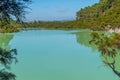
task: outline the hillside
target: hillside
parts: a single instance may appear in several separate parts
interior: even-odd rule
[[[80,25],[81,23],[81,28],[82,26],[85,27],[90,27],[92,29],[97,29],[95,28],[99,29],[97,28],[101,29],[108,25],[109,25],[113,28],[118,27],[120,27],[120,13],[119,9],[120,11],[120,5],[119,7],[120,3],[120,0],[100,0],[100,2],[95,4],[91,6],[86,7],[83,9],[82,9],[75,14],[77,15],[76,20],[77,20]]]

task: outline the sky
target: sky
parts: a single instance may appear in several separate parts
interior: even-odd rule
[[[29,21],[39,20],[42,21],[54,21],[58,20],[56,21],[67,20],[74,20],[76,17],[76,12],[80,10],[82,8],[87,7],[85,6],[90,6],[95,3],[99,2],[99,0],[32,0],[32,3],[28,6],[32,9],[31,10],[27,10],[28,12],[26,15],[26,19],[24,20]]]

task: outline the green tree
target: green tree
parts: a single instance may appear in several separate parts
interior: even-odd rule
[[[25,19],[25,13],[26,13],[25,9],[28,8],[28,4],[32,1],[28,0],[0,0],[0,28],[4,28],[5,27],[5,29],[3,30],[4,33],[5,32],[7,31],[4,31],[5,30],[7,30],[9,32],[11,32],[10,29],[14,28],[15,31],[15,27],[10,24],[9,24],[11,20],[11,19],[15,19],[20,22],[24,21],[23,20],[24,17]],[[6,27],[6,24],[8,26]],[[2,32],[1,30],[0,32]],[[7,28],[9,28],[7,29],[6,28]]]
[[[119,77],[120,77],[120,69],[119,64],[120,66],[119,62],[120,64],[119,58],[120,60],[120,53],[119,55],[120,47],[120,34],[116,34],[115,32],[115,34],[111,34],[111,36],[109,33],[109,37],[107,34],[94,32],[92,34],[91,32],[92,38],[92,40],[88,43],[96,45],[98,50],[100,51],[102,56],[101,56],[104,63],[112,69],[115,74]]]
[[[0,19],[4,19],[5,21],[9,22],[12,17],[12,16],[16,16],[14,17],[19,21],[21,21],[24,16],[26,11],[25,12],[25,8],[29,8],[27,7],[28,5],[27,4],[31,1],[29,0],[0,0]]]
[[[10,66],[14,59],[16,63],[17,62],[17,58],[14,56],[18,54],[17,53],[16,49],[12,49],[8,51],[4,50],[5,49],[0,48],[0,62],[4,67],[4,68],[0,70],[0,80],[15,80],[15,76],[16,78],[15,74],[11,73],[13,72],[8,71],[10,68]]]

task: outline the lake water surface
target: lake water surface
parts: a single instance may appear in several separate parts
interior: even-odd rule
[[[69,31],[61,30],[29,30],[27,31],[20,31],[22,32],[15,33],[12,35],[2,35],[0,42],[2,43],[0,46],[3,46],[9,48],[16,48],[18,52],[18,53],[17,57],[19,61],[17,64],[13,64],[12,67],[12,72],[14,72],[15,73],[17,77],[16,80],[119,80],[119,79],[109,67],[105,66],[104,65],[100,56],[100,54],[95,48],[95,46],[92,46],[88,44],[89,38],[90,40],[89,31],[67,30]]]

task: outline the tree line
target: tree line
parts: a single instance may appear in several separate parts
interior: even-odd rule
[[[25,27],[24,26],[30,28],[28,27],[35,28],[39,28],[54,29],[84,29],[99,30],[105,30],[105,27],[108,27],[108,25],[112,28],[120,27],[120,22],[119,24],[120,18],[120,5],[119,7],[120,3],[120,0],[100,0],[100,2],[93,4],[95,5],[84,7],[86,8],[82,8],[77,12],[76,13],[76,20],[66,21],[39,21],[25,22],[24,25],[21,25],[21,27]]]
[[[19,31],[18,28],[38,28],[55,29],[83,29],[100,30],[105,30],[105,27],[108,27],[108,25],[112,28],[120,27],[120,22],[119,24],[120,18],[120,0],[101,0],[97,3],[93,4],[95,5],[84,7],[86,8],[82,8],[77,12],[76,13],[76,20],[66,21],[38,21],[26,22],[22,22],[22,18],[24,17],[25,9],[30,1],[28,0],[20,0],[20,3],[23,3],[19,5],[14,9],[13,8],[17,3],[18,5],[19,0],[14,4],[12,4],[14,0],[8,0],[9,2],[5,2],[5,0],[3,0],[4,2],[4,5],[2,5],[2,9],[1,7],[0,10],[0,26],[1,26],[3,30],[1,31],[6,32],[12,32]],[[8,9],[5,10],[3,7],[3,6],[7,5],[11,5],[10,8],[11,8],[10,11],[8,7]],[[16,18],[16,20],[13,20],[11,15],[15,16]],[[10,22],[10,24],[5,24],[5,22]],[[7,10],[7,14],[4,12]],[[14,12],[18,11],[17,12],[17,13]],[[20,23],[21,21],[22,23],[22,24]],[[0,3],[1,4],[3,4],[3,3]],[[24,4],[25,2],[25,6]]]

